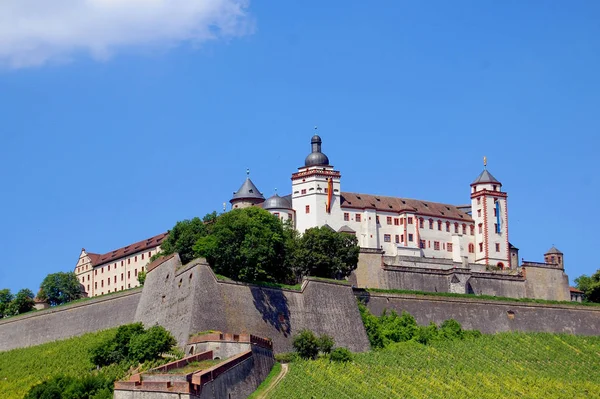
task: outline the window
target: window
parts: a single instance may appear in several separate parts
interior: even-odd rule
[[[108,292],[109,293],[112,291],[109,289]]]
[[[101,268],[101,274],[105,273],[104,272],[104,268]]]
[[[87,281],[91,280],[90,279],[90,275],[88,273],[87,277]]]
[[[459,232],[459,228],[458,223],[455,223],[454,226],[454,230],[457,235]]]
[[[95,271],[95,275],[97,275],[97,268]]]
[[[273,215],[278,218],[279,218],[280,215],[279,212],[274,212]]]
[[[384,234],[384,242],[391,242],[391,235],[389,234]]]
[[[144,255],[142,252],[141,256],[141,260],[144,260]]]
[[[137,277],[138,274],[137,269],[137,267],[134,271],[134,275]]]
[[[419,228],[423,229],[424,227],[424,220],[425,219],[421,218],[419,220]]]
[[[501,244],[497,243],[495,245],[496,252],[500,252],[500,245]]]
[[[108,266],[108,271],[110,271],[110,263]]]
[[[454,251],[453,250],[453,244],[451,243],[447,243],[446,248],[447,246],[447,251],[450,252]]]
[[[117,276],[114,276],[114,282],[116,285],[117,281]]]
[[[361,222],[361,214],[356,214],[355,217],[355,221],[357,222]]]
[[[400,225],[404,225],[404,218],[401,218],[400,221]]]
[[[400,243],[400,237],[399,235],[395,235],[395,243]]]
[[[496,222],[494,225],[494,230],[497,234],[498,232],[499,234],[498,225]]]
[[[134,261],[135,262],[137,262],[137,256],[135,256]]]
[[[474,235],[474,230],[475,226],[473,225],[471,225],[470,228],[470,235]]]
[[[440,220],[438,220],[438,230],[441,231],[442,229],[442,221]]]
[[[130,264],[130,260],[132,259],[128,258],[127,261],[128,264]]]
[[[95,289],[97,289],[97,282],[95,282],[95,283],[94,286],[95,284]]]
[[[426,247],[426,241],[424,240],[420,240],[420,247],[421,249],[425,249]]]
[[[478,230],[479,234],[482,234],[482,226],[481,222],[478,226]]]
[[[144,267],[141,267],[141,272],[144,272]]]
[[[344,221],[348,221],[350,220],[349,213],[344,213]]]
[[[308,214],[310,213],[310,205],[306,205],[305,208],[305,213]]]
[[[387,225],[391,225],[392,223],[392,217],[388,216],[386,219],[386,221]]]
[[[479,252],[483,252],[483,243],[479,243]]]
[[[481,217],[481,209],[478,209],[477,212],[478,217]]]
[[[394,218],[394,225],[398,226],[400,223],[400,222],[399,218]]]
[[[90,286],[88,283],[87,288],[87,292],[91,291],[90,290]]]
[[[450,232],[450,222],[446,222],[446,232]]]
[[[125,265],[124,264],[124,261],[121,261],[121,266]]]
[[[301,192],[301,194],[306,194],[307,190],[306,192],[306,189],[302,189]]]
[[[104,287],[104,280],[101,280],[101,287]]]
[[[400,241],[403,242],[404,242],[404,235],[403,234],[399,237],[401,237]]]
[[[125,280],[124,279],[124,273],[121,273],[121,281]]]
[[[413,218],[412,217],[408,217],[408,224],[413,224]]]
[[[495,185],[493,185],[493,191],[497,191],[497,186]]]
[[[107,285],[110,286],[111,280],[109,277],[107,280]]]
[[[497,209],[495,208],[493,209],[494,217],[498,216],[497,215]]]
[[[378,215],[376,215],[376,224],[380,224],[380,220]]]
[[[429,229],[433,229],[433,220],[431,219],[429,219]]]
[[[328,188],[325,188],[324,191],[324,193],[328,193]],[[319,188],[318,187],[318,189],[319,189]]]
[[[471,242],[468,246],[468,251],[469,253],[473,253],[475,252],[474,248],[474,244],[472,243]]]
[[[131,286],[132,285],[128,284],[128,288],[131,288]]]
[[[292,214],[290,213],[288,213],[288,219],[292,220],[290,219],[292,219]]]
[[[481,203],[481,198],[477,198],[477,205],[480,205]]]
[[[148,252],[148,256],[150,259],[151,255],[151,251]]]
[[[130,279],[130,271],[127,272],[128,277],[126,278]]]
[[[466,235],[467,231],[466,224],[463,224],[462,227],[462,234],[465,235]]]
[[[440,243],[438,241],[434,241],[434,250],[440,250]]]
[[[408,240],[409,242],[413,242],[413,234],[411,233],[409,234],[408,235]]]

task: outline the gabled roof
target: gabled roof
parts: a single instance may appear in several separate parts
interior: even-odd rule
[[[158,247],[162,242],[168,233],[161,233],[161,234],[151,237],[145,240],[140,241],[101,255],[93,253],[86,253],[90,258],[91,263],[93,267],[108,263],[126,256]]]
[[[338,232],[345,233],[353,234],[357,232],[356,231],[348,226],[347,225],[343,225],[338,231]]]
[[[577,288],[570,286],[569,289],[571,293],[575,293],[584,294],[584,292],[580,290],[577,289]]]
[[[473,222],[472,217],[454,205],[445,204],[419,200],[357,193],[341,192],[341,208],[376,209],[379,211],[397,213],[406,212],[415,213],[424,216],[455,219],[467,222]]]
[[[488,183],[494,183],[501,184],[496,178],[492,176],[490,172],[486,169],[484,169],[476,179],[475,179],[471,185]]]
[[[234,193],[232,198],[229,202],[234,202],[235,200],[248,199],[255,199],[264,201],[264,197],[248,176],[241,187]]]

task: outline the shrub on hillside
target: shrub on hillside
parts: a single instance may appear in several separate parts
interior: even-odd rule
[[[293,339],[293,346],[295,350],[301,358],[306,359],[315,359],[319,352],[319,342],[317,338],[312,331],[304,329],[299,332]]]
[[[443,322],[440,326],[438,333],[439,338],[452,340],[453,339],[463,339],[463,332],[462,327],[459,322],[453,319],[448,319]]]
[[[96,375],[90,375],[78,378],[67,376],[58,376],[34,386],[29,391],[23,399],[112,399],[113,395],[113,380],[101,374]]]
[[[282,353],[279,353],[274,356],[276,361],[282,363],[289,363],[297,360],[298,358],[298,353],[294,352],[286,352]]]
[[[431,322],[428,326],[419,326],[415,333],[413,338],[415,341],[425,345],[438,338],[438,328],[435,323]]]
[[[329,354],[331,351],[335,343],[332,337],[328,335],[324,334],[322,334],[318,339],[318,345],[319,351],[325,354]]]
[[[90,351],[90,359],[93,364],[101,367],[120,362],[127,361],[138,363],[149,361],[159,358],[161,354],[171,351],[176,342],[173,336],[161,326],[154,326],[144,331],[142,323],[135,323],[119,327],[114,339],[110,339],[100,343]]]
[[[404,311],[403,311],[400,317],[394,310],[388,313],[385,309],[380,319],[381,331],[385,343],[394,342],[402,342],[411,340],[415,335],[418,328],[416,321],[410,314]]]
[[[365,304],[359,301],[358,306],[362,321],[366,331],[372,349],[379,349],[385,347],[383,337],[381,333],[381,326],[378,317],[372,314],[368,309]]]
[[[342,347],[338,347],[332,351],[330,355],[330,359],[331,361],[340,362],[348,362],[352,360],[352,353],[347,349]]]

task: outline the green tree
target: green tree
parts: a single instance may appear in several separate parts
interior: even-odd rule
[[[10,305],[13,300],[13,296],[9,289],[3,289],[1,290],[0,291],[0,318],[3,318],[10,315]]]
[[[219,216],[212,226],[210,234],[200,238],[194,247],[195,253],[199,256],[205,257],[216,273],[222,274],[235,280],[246,281],[267,281],[284,282],[290,278],[290,271],[284,267],[285,253],[285,242],[283,225],[279,219],[263,209],[256,207],[250,207],[241,209],[235,209]]]
[[[195,258],[195,253],[193,248],[196,242],[202,237],[206,236],[210,232],[212,224],[214,224],[217,218],[216,212],[204,215],[203,219],[196,217],[192,219],[177,222],[161,245],[161,250],[158,254],[153,256],[150,261],[154,260],[156,256],[168,255],[178,252],[183,264],[186,264]]]
[[[352,360],[352,353],[346,348],[340,347],[333,350],[330,355],[330,361],[339,362],[348,362]]]
[[[137,278],[140,285],[143,286],[145,282],[146,278],[146,272],[143,270],[139,272]]]
[[[21,289],[15,296],[10,305],[12,315],[13,314],[22,314],[31,311],[34,307],[34,295],[32,291],[28,289]]]
[[[59,272],[57,273],[49,274],[43,281],[40,287],[42,298],[46,298],[49,304],[53,306],[64,304],[82,297],[82,287],[74,272]]]
[[[294,336],[293,341],[293,346],[295,350],[301,358],[306,359],[315,359],[319,352],[319,341],[312,331],[304,329]]]
[[[333,338],[327,334],[323,334],[318,337],[318,343],[319,351],[325,354],[329,354],[331,351],[335,343]]]
[[[341,279],[348,276],[357,266],[359,255],[359,247],[355,236],[343,233],[336,232],[327,226],[313,228],[307,229],[299,240],[298,248],[294,257],[294,261],[303,275]]]
[[[583,275],[575,279],[576,288],[584,292],[585,298],[588,301],[593,302],[600,303],[600,268],[591,276]]]
[[[128,358],[140,363],[158,358],[160,354],[168,352],[176,345],[176,340],[163,326],[156,325],[151,327],[142,334],[136,334],[132,336],[129,345],[129,351]]]

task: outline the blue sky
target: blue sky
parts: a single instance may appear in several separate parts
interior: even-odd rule
[[[0,5],[0,165],[4,187],[0,202],[1,288],[35,290],[48,273],[73,270],[81,248],[100,254],[168,230],[177,221],[221,209],[244,180],[246,167],[264,196],[290,192],[290,177],[309,152],[313,126],[318,124],[324,151],[342,175],[342,190],[460,204],[469,202],[469,184],[482,171],[482,156],[488,156],[488,168],[503,184],[508,196],[510,241],[521,249],[520,257],[538,261],[553,244],[565,253],[566,270],[571,279],[600,268],[596,255],[598,236],[594,213],[600,198],[597,152],[600,123],[600,3],[593,1],[431,1],[427,2],[303,1],[87,0],[77,13],[63,12],[72,0],[58,0],[51,6],[41,0],[9,0]],[[49,8],[36,16],[33,10],[43,2]],[[186,13],[177,12],[170,3],[186,9]]]

